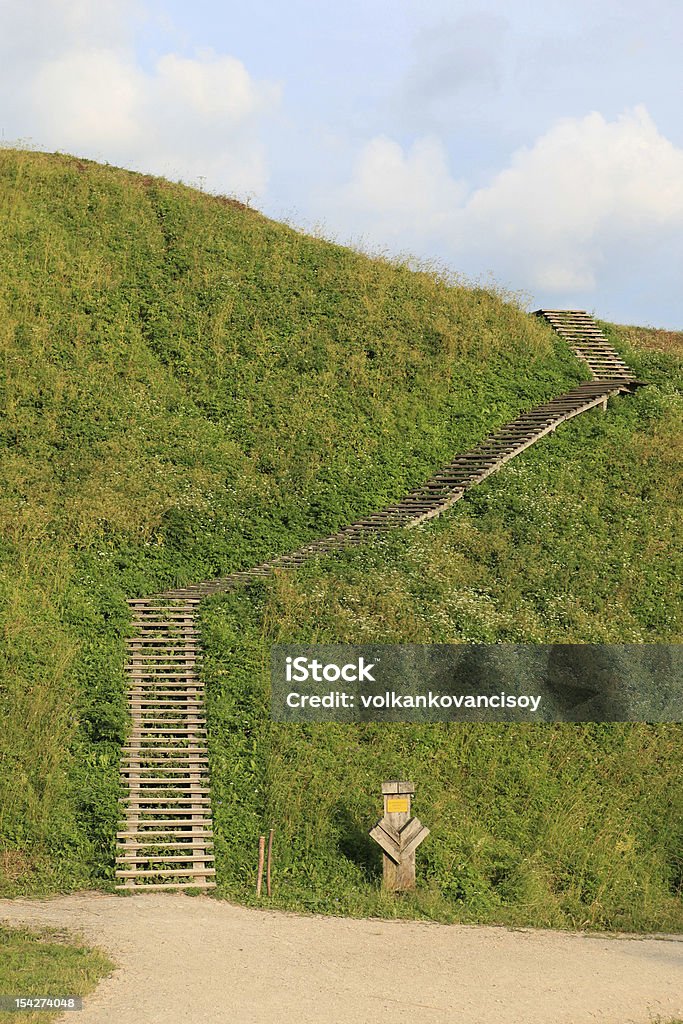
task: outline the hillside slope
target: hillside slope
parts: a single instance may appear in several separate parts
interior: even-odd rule
[[[62,156],[0,150],[0,332],[4,361],[0,516],[3,628],[10,641],[2,655],[0,806],[1,871],[3,891],[49,891],[110,879],[117,812],[119,747],[126,728],[123,664],[128,615],[125,597],[230,571],[297,546],[397,498],[446,460],[516,414],[570,387],[588,374],[547,327],[489,291],[461,287],[297,233],[233,202],[151,178]]]
[[[683,725],[503,725],[280,725],[269,722],[269,646],[279,642],[432,642],[645,643],[681,640],[683,395],[683,337],[602,325],[615,339],[652,347],[629,350],[629,362],[650,385],[634,397],[612,400],[607,415],[595,412],[573,421],[469,493],[451,512],[419,529],[384,536],[373,545],[250,585],[249,590],[210,599],[202,613],[219,892],[231,898],[253,900],[254,851],[257,834],[276,826],[274,902],[288,909],[561,927],[670,931],[683,929]],[[397,903],[380,892],[381,855],[366,833],[377,817],[381,781],[399,776],[417,783],[416,812],[433,831],[418,852],[420,888]]]

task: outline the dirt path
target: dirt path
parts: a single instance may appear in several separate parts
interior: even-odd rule
[[[599,937],[544,931],[517,931],[484,927],[445,926],[427,923],[306,917],[242,908],[208,898],[159,893],[124,898],[94,893],[85,893],[42,901],[0,900],[0,921],[68,927],[111,953],[121,968],[87,999],[76,1024],[322,1024],[371,1024],[390,1015],[427,1024],[642,1024],[683,1015],[683,937]],[[62,1018],[72,1024],[72,1014]]]

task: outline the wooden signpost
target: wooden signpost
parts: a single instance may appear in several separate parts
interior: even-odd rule
[[[422,825],[418,818],[411,816],[411,799],[415,791],[414,785],[409,782],[394,780],[382,783],[382,792],[384,800],[384,816],[370,832],[370,836],[379,844],[383,851],[383,883],[385,888],[392,891],[403,891],[415,888],[415,852],[418,846],[429,833],[429,829]]]

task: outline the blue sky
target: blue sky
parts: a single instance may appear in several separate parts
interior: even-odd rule
[[[5,141],[26,140],[38,148],[62,150],[170,177],[213,191],[245,196],[271,216],[375,252],[409,253],[477,281],[491,278],[526,297],[529,305],[581,307],[618,321],[682,329],[683,203],[683,122],[681,118],[683,6],[676,2],[617,0],[512,4],[372,0],[329,5],[300,0],[285,3],[142,0],[0,0],[0,130]]]

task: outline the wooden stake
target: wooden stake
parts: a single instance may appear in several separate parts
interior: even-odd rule
[[[271,895],[271,873],[272,853],[274,829],[272,827],[269,831],[267,854],[267,859],[266,878],[267,894],[269,898]]]
[[[256,894],[260,898],[262,887],[264,862],[265,842],[265,835],[260,835],[259,840],[258,869],[257,878]]]

